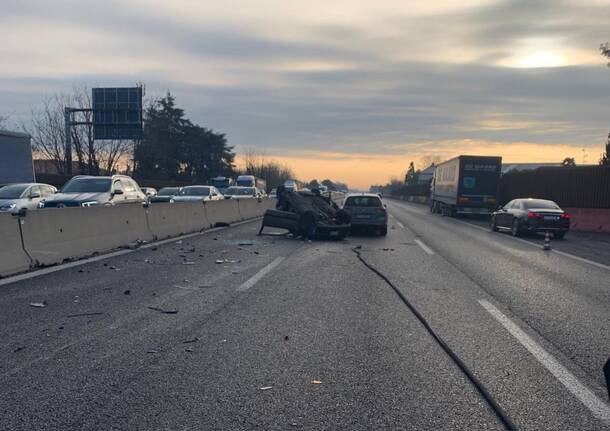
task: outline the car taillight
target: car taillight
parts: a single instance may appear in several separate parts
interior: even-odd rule
[[[560,215],[560,218],[563,219],[569,219],[571,218],[570,214],[566,213],[564,213]]]
[[[542,217],[541,214],[533,212],[528,212],[527,216],[529,220],[530,219],[538,219]]]
[[[376,212],[377,211],[379,213],[385,213],[386,211],[386,209],[384,208],[377,208]]]

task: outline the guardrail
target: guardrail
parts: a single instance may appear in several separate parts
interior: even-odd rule
[[[185,202],[153,204],[146,207],[134,204],[109,207],[42,209],[31,211],[21,216],[15,216],[8,214],[0,214],[0,236],[2,243],[0,250],[0,278],[38,267],[52,265],[135,244],[202,231],[220,224],[229,224],[262,216],[266,209],[275,207],[275,198],[212,201],[203,203],[195,203]]]

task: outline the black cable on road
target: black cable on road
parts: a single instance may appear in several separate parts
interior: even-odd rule
[[[418,310],[388,278],[388,277],[366,261],[362,256],[360,251],[361,245],[352,249],[356,254],[359,260],[369,269],[377,275],[389,285],[420,322],[431,336],[446,353],[463,373],[477,390],[497,416],[507,430],[514,431],[519,429],[513,422],[480,381],[474,375],[467,366],[460,358],[432,328],[428,322]]]

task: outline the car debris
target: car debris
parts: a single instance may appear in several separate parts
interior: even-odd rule
[[[131,293],[132,292],[128,289],[129,290],[125,290],[124,293],[123,291],[124,295],[130,295]]]
[[[192,337],[194,338],[187,339],[182,342],[184,344],[194,343],[200,341],[200,338],[198,337]]]
[[[23,346],[20,346],[16,348],[13,351],[13,353],[16,353],[25,349],[27,347]]]
[[[178,312],[179,311],[175,309],[173,310],[169,310],[161,308],[159,307],[149,306],[147,308],[152,309],[150,310],[156,311],[163,314],[177,314]]]
[[[30,306],[36,308],[43,308],[47,306],[48,305],[46,301],[41,301],[43,302],[35,302],[29,303]]]
[[[342,240],[350,231],[350,215],[339,207],[328,198],[322,197],[319,193],[307,191],[287,191],[283,186],[279,186],[277,192],[278,199],[276,209],[270,209],[265,212],[259,234],[262,235],[265,227],[274,227],[288,230],[291,237],[299,236],[305,239],[327,239]]]
[[[87,312],[83,313],[80,313],[68,315],[66,316],[67,318],[84,317],[91,316],[102,315],[105,313],[101,312]]]
[[[263,391],[269,390],[273,388],[272,386],[264,386],[266,387],[261,387],[260,390]]]
[[[315,385],[320,384],[323,382],[319,380],[315,380],[315,379],[311,381],[311,384],[317,384]]]

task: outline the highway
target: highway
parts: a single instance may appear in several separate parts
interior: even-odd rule
[[[578,252],[587,247],[577,241],[561,243],[562,253],[543,251],[539,245],[486,230],[480,223],[431,215],[424,206],[389,200],[390,229],[387,237],[353,236],[342,242],[305,241],[284,236],[256,236],[260,221],[245,222],[74,264],[0,280],[1,333],[0,366],[0,430],[236,430],[337,429],[480,430],[509,429],[491,405],[495,404],[515,428],[526,430],[610,430],[610,409],[602,368],[610,354],[610,270],[602,252]],[[481,385],[477,388],[432,335],[443,341]],[[427,321],[432,333],[425,328],[398,293]]]

